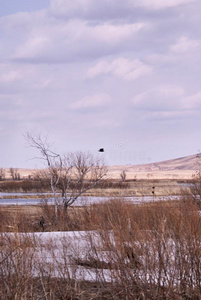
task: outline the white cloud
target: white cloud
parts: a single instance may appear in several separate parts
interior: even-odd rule
[[[146,120],[155,120],[153,121],[159,120],[163,121],[172,120],[178,120],[176,121],[183,119],[183,120],[187,120],[189,118],[197,117],[197,115],[196,111],[156,111],[148,113],[142,116],[142,119]]]
[[[165,65],[170,67],[173,68],[175,63],[181,63],[183,67],[184,66],[186,65],[191,66],[191,68],[195,67],[195,61],[199,58],[199,54],[201,50],[201,39],[190,39],[184,36],[178,38],[177,39],[176,43],[172,45],[167,48],[165,53],[154,53],[146,55],[143,59],[143,61],[149,64],[163,67]]]
[[[114,25],[106,23],[104,23],[104,24],[96,26],[90,27],[88,27],[89,32],[89,36],[93,37],[95,40],[99,40],[103,42],[105,42],[109,44],[114,43],[125,40],[125,39],[130,38],[141,30],[147,28],[148,26],[144,23],[124,24]]]
[[[137,109],[141,110],[156,111],[173,111],[181,109],[181,100],[184,95],[185,95],[184,92],[183,88],[179,87],[171,87],[167,86],[165,87],[161,87],[155,88],[151,90],[137,95],[133,98],[131,102],[133,106]]]
[[[113,62],[102,61],[98,63],[94,66],[89,69],[87,73],[88,77],[95,77],[99,75],[108,74],[112,74],[112,75],[125,80],[130,81],[135,80],[140,77],[146,75],[150,74],[152,70],[151,69],[150,67],[143,63],[138,60],[130,60],[126,58],[121,57],[119,58],[112,61]]]
[[[191,95],[187,95],[184,89],[180,87],[174,86],[168,86],[164,87],[159,87],[143,93],[136,95],[131,101],[132,104],[136,109],[141,110],[153,112],[157,112],[161,114],[163,111],[164,116],[176,116],[178,112],[187,116],[193,112],[193,113],[197,110],[201,110],[201,91]]]
[[[109,95],[105,94],[98,94],[100,95],[87,96],[71,105],[71,108],[74,109],[78,110],[81,109],[90,109],[95,108],[106,107],[110,105],[111,103],[111,98]]]
[[[44,9],[44,11],[28,12],[19,12],[14,14],[3,16],[5,17],[0,17],[0,25],[1,29],[8,30],[12,30],[12,29],[16,30],[20,29],[21,30],[25,30],[33,28],[33,25],[44,23],[45,25],[46,21],[46,17],[47,15],[45,11]]]
[[[85,21],[76,20],[72,20],[68,22],[58,22],[54,21],[50,21],[45,25],[43,24],[35,25],[29,37],[22,43],[18,45],[16,50],[12,56],[13,59],[24,60],[39,62],[60,62],[83,58],[87,58],[101,55],[115,51],[120,51],[127,46],[127,42],[134,39],[139,32],[148,28],[148,25],[144,23],[126,24],[120,24],[116,25],[108,23],[103,23],[94,25],[90,24]]]
[[[133,6],[138,6],[153,10],[160,10],[169,8],[173,8],[182,5],[189,4],[195,2],[197,2],[197,0],[142,0],[132,1],[132,0],[129,2],[134,3]]]
[[[185,97],[183,101],[184,108],[187,110],[196,109],[201,109],[201,91],[200,91],[195,94]]]
[[[176,43],[170,48],[171,50],[172,51],[177,54],[182,54],[191,53],[200,50],[201,46],[201,40],[188,39],[188,38],[184,36],[185,37],[180,37]]]
[[[26,65],[20,64],[16,64],[8,63],[6,64],[2,64],[0,70],[0,86],[1,90],[6,87],[6,90],[11,92],[18,93],[24,93],[29,90],[35,91],[40,89],[41,90],[50,87],[53,82],[51,68],[45,67],[38,68],[37,66],[24,64]]]
[[[23,45],[18,46],[18,47],[14,56],[16,58],[22,58],[35,57],[39,54],[41,53],[45,53],[51,44],[51,40],[48,37],[44,36],[37,35],[37,36],[31,38],[26,41],[25,42]]]
[[[21,72],[18,71],[11,70],[6,73],[1,74],[0,77],[0,82],[8,83],[10,82],[14,82],[19,80],[23,78],[23,75],[19,73]]]

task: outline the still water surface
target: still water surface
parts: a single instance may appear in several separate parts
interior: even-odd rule
[[[44,199],[44,194],[45,195],[50,195],[45,193],[41,194],[33,193],[0,193],[0,205],[36,205],[44,203],[44,201],[48,203],[49,204],[54,204],[54,198],[52,197]],[[178,200],[181,196],[177,196],[173,195],[175,196],[157,196],[153,197],[153,196],[131,197],[125,197],[121,198],[124,199],[128,201],[130,201],[134,204],[138,204],[148,202],[157,201],[174,200]],[[73,205],[78,206],[82,206],[89,205],[91,204],[104,202],[109,200],[113,198],[111,197],[88,197],[82,196],[77,199]],[[62,198],[57,197],[57,201],[62,201]],[[31,198],[32,194],[34,196],[38,196],[39,198]],[[40,198],[40,195],[43,196],[43,198]],[[17,197],[13,199],[12,198],[12,197]],[[30,198],[25,198],[28,197]]]

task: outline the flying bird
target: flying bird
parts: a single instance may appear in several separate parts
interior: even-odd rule
[[[97,151],[101,152],[104,152],[104,148],[101,148]]]

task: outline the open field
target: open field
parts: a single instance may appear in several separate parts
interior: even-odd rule
[[[184,170],[176,169],[166,169],[162,170],[155,168],[150,168],[145,166],[147,165],[138,165],[134,166],[108,166],[108,173],[107,175],[109,179],[119,179],[122,171],[125,171],[127,175],[127,179],[131,180],[135,179],[139,180],[142,179],[146,179],[151,177],[155,179],[171,179],[176,180],[191,179],[193,174],[195,174],[196,169],[188,169]],[[32,178],[36,170],[34,169],[19,169],[19,173],[20,173],[22,179],[25,179],[31,176]],[[8,178],[10,177],[9,170],[10,169],[6,169],[6,177]]]
[[[126,197],[139,196],[152,196],[153,188],[154,186],[155,196],[172,195],[177,195],[181,193],[181,189],[188,189],[189,185],[191,184],[192,180],[185,180],[167,179],[161,180],[150,178],[152,179],[147,179],[134,180],[126,180],[124,183],[119,180],[108,180],[100,187],[98,186],[89,190],[82,195],[87,196],[94,196],[117,197],[122,196]],[[30,180],[26,180],[14,181],[8,180],[6,181],[0,181],[0,200],[3,194],[3,198],[17,198],[18,196],[14,194],[7,196],[2,193],[28,193],[23,198],[43,198],[48,197],[48,192],[51,198],[51,191],[50,186],[42,186],[39,181]]]

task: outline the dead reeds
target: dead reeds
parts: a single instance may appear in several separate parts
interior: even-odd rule
[[[15,219],[2,214],[2,230],[8,220],[12,220],[13,233],[0,233],[0,299],[53,299],[170,299],[201,299],[201,220],[199,206],[189,197],[185,197],[183,201],[173,202],[157,202],[140,205],[134,205],[122,199],[113,199],[104,203],[96,204],[83,208],[74,208],[68,212],[68,219],[65,220],[66,215],[61,211],[55,223],[54,210],[51,206],[43,207],[40,211],[44,219],[43,230],[40,224],[40,215],[32,221],[25,219],[20,215]],[[20,233],[20,228],[25,230],[26,223],[38,220],[37,229],[31,231],[45,231],[42,233]],[[71,230],[76,232],[52,234],[47,231]],[[20,221],[24,220],[23,227]]]

